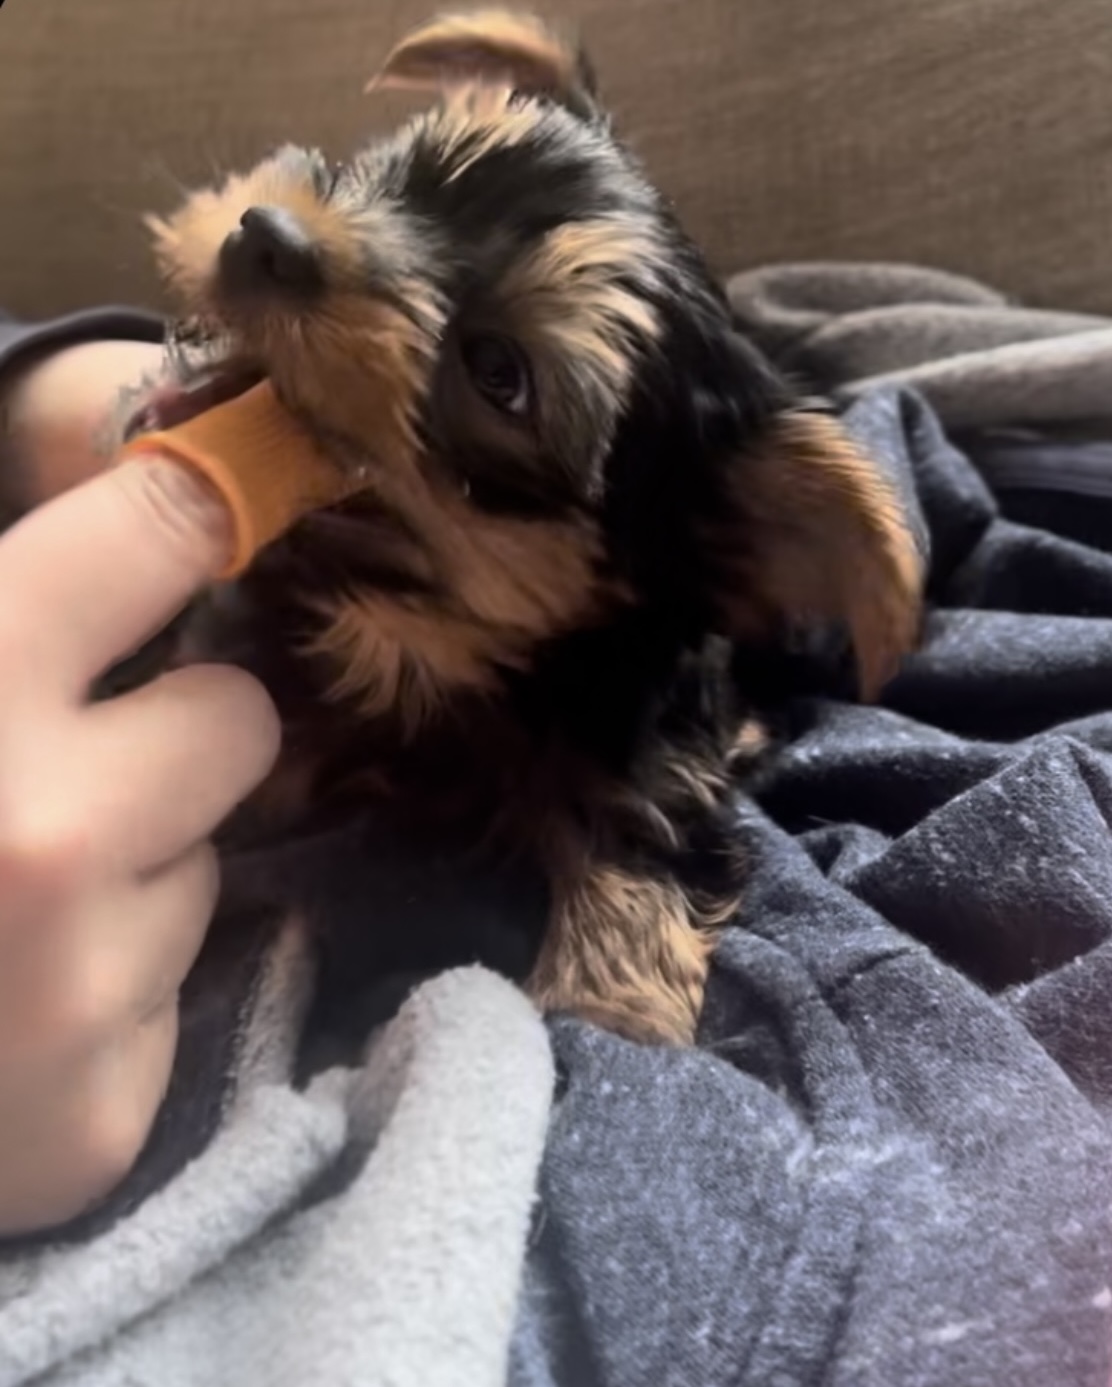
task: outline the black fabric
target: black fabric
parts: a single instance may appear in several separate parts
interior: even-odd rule
[[[163,329],[161,320],[151,314],[122,308],[106,308],[72,314],[44,323],[29,325],[14,322],[0,310],[0,531],[19,521],[26,509],[26,483],[23,466],[12,441],[7,408],[7,387],[13,373],[40,355],[89,341],[117,339],[159,342]]]
[[[896,473],[910,474],[931,534],[934,602],[927,643],[877,709],[811,700],[794,708],[795,734],[758,805],[741,805],[737,829],[750,846],[754,872],[740,925],[728,931],[717,952],[698,1053],[654,1053],[566,1021],[553,1030],[566,1085],[553,1119],[511,1377],[516,1387],[735,1384],[751,1387],[1107,1387],[1112,1345],[1112,1149],[1108,1124],[1112,1079],[1112,557],[1009,519],[965,455],[950,444],[916,395],[881,391],[857,402],[847,420]],[[1064,467],[1068,451],[1048,440],[1044,448]]]
[[[37,352],[55,351],[64,347],[97,340],[131,340],[159,343],[162,339],[165,324],[160,317],[145,311],[123,307],[106,307],[101,309],[78,312],[41,323],[28,324],[15,322],[0,311],[0,372],[15,362]]]

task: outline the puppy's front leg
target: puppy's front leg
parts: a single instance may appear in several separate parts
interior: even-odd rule
[[[526,989],[544,1011],[566,1011],[635,1040],[647,1043],[691,1044],[701,1007],[713,935],[697,925],[694,907],[674,881],[646,877],[614,865],[586,862],[578,873],[556,884],[555,904],[539,959]]]

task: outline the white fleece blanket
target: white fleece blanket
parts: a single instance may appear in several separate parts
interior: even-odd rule
[[[233,1104],[212,1144],[176,1180],[105,1234],[85,1246],[48,1250],[0,1267],[0,1384],[83,1387],[491,1387],[503,1383],[536,1178],[552,1091],[551,1053],[543,1024],[518,989],[478,967],[449,972],[421,987],[372,1043],[362,1070],[332,1070],[300,1093],[287,1083],[306,978],[300,939],[291,932],[274,954],[256,1002]]]

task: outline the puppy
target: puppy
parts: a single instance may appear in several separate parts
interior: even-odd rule
[[[384,802],[393,823],[457,851],[520,855],[542,869],[551,891],[547,932],[527,989],[543,1009],[571,1011],[637,1040],[685,1043],[694,1037],[715,929],[736,913],[745,877],[731,827],[731,798],[765,744],[753,701],[766,664],[800,630],[837,627],[849,637],[863,696],[877,692],[917,637],[923,573],[896,496],[831,416],[803,402],[731,325],[723,295],[662,197],[614,137],[585,58],[530,16],[489,12],[432,20],[389,54],[375,85],[434,90],[435,106],[339,166],[313,150],[290,147],[152,223],[161,268],[184,313],[170,337],[175,380],[142,405],[130,428],[172,423],[264,377],[342,466],[361,469],[367,485],[354,499],[304,522],[264,554],[243,583],[258,657],[285,717],[287,753],[268,798],[295,816],[308,805]]]

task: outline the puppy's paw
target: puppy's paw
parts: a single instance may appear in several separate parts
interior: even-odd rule
[[[542,1011],[570,1013],[637,1042],[684,1045],[692,1043],[702,1003],[714,935],[698,926],[692,904],[675,882],[652,880],[609,865],[592,865],[571,889],[564,887],[528,990]]]
[[[559,1008],[562,1012],[635,1043],[643,1045],[687,1047],[694,1043],[698,1014],[698,1008],[661,1010],[654,999],[622,999],[604,1001],[592,1000]]]

